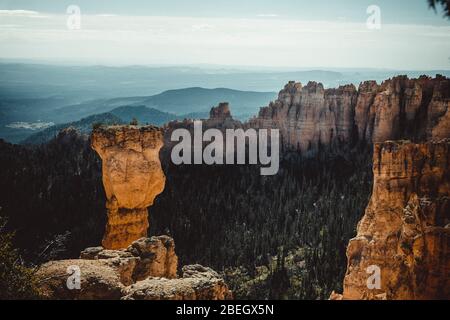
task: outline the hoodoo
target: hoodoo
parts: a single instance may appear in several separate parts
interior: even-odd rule
[[[102,159],[102,172],[107,201],[106,205],[108,218],[106,229],[102,244],[105,249],[120,249],[128,247],[132,242],[146,236],[149,225],[147,208],[152,205],[155,197],[164,190],[165,178],[159,158],[159,151],[163,144],[163,134],[160,129],[152,126],[113,126],[109,127],[101,127],[94,130],[92,134],[92,146]]]

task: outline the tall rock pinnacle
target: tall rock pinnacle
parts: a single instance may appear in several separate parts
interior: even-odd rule
[[[109,249],[119,249],[128,247],[133,241],[147,236],[148,222],[148,213],[147,208],[152,205],[155,197],[164,190],[165,182],[165,176],[162,170],[159,158],[159,151],[163,144],[163,134],[159,128],[148,126],[143,127],[133,126],[113,126],[96,128],[92,134],[92,146],[102,159],[102,172],[107,201],[106,205],[108,218],[105,234],[102,243],[103,247]]]

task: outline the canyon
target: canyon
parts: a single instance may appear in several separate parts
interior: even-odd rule
[[[424,77],[412,80],[400,75],[379,85],[373,81],[362,82],[357,90],[353,84],[326,90],[320,83],[310,82],[306,86],[290,81],[279,94],[278,99],[262,109],[257,116],[244,123],[233,119],[227,102],[211,109],[210,118],[203,121],[204,129],[218,129],[223,132],[229,129],[280,129],[282,156],[294,153],[315,161],[317,154],[344,155],[338,161],[356,161],[355,150],[369,150],[360,147],[373,148],[373,188],[369,203],[357,228],[357,234],[345,237],[345,244],[351,238],[347,248],[347,263],[342,294],[333,293],[331,299],[449,299],[448,276],[449,272],[450,176],[449,148],[450,128],[450,80],[439,75],[434,78]],[[162,223],[178,230],[166,236],[147,237],[156,197],[167,190],[166,181],[170,152],[174,145],[170,138],[175,129],[185,129],[194,133],[194,120],[172,121],[162,129],[150,126],[99,126],[94,129],[89,143],[101,160],[101,176],[106,198],[107,220],[101,247],[91,247],[82,251],[78,259],[48,261],[39,268],[40,289],[47,299],[228,299],[233,295],[222,277],[212,269],[195,264],[179,267],[173,237],[190,231],[193,225],[201,224],[197,230],[217,235],[222,227],[209,218],[217,212],[216,219],[221,216],[220,206],[232,209],[233,198],[231,192],[212,206],[193,210],[198,219],[183,215],[179,226],[172,220],[161,219],[163,214],[179,215],[180,211],[169,212],[178,198],[158,209]],[[312,203],[308,208],[295,203],[292,197],[301,197],[298,192],[308,193],[308,188],[298,189],[288,178],[288,186],[280,193],[280,202],[294,202],[284,210],[268,206],[268,213],[283,215],[273,220],[272,225],[301,226],[307,220],[308,210],[315,213],[323,206],[330,215],[334,208],[326,206],[325,195],[318,199],[304,198]],[[269,189],[274,181],[253,180],[253,188],[246,189],[245,180],[252,180],[247,174],[240,183],[245,189],[235,197],[244,198],[243,202],[235,202],[249,212],[249,216],[240,217],[227,222],[228,234],[235,229],[249,235],[251,230],[241,223],[259,219],[244,203],[268,197],[263,193],[254,199],[248,190],[257,191],[266,188],[274,195],[279,189]],[[342,219],[352,231],[356,224],[337,214],[347,209],[358,207],[353,202],[330,218],[337,221],[318,220],[324,225],[307,227],[326,238],[335,251],[339,244],[330,240],[334,224],[342,227]],[[67,289],[68,267],[79,266],[81,273],[81,290]],[[367,283],[373,266],[380,269],[380,287],[371,290]],[[184,239],[210,242],[201,234],[188,234]],[[197,195],[195,190],[188,202],[212,196],[208,189],[205,195]],[[337,197],[343,201],[347,197],[363,197],[343,190]],[[345,181],[344,186],[337,184],[331,195],[348,185],[356,180]],[[239,256],[252,250],[244,252],[222,251],[226,255],[233,253]],[[266,227],[257,234],[265,237],[270,228]],[[188,252],[193,243],[186,244],[177,240]],[[293,188],[288,199],[281,197]],[[212,248],[205,255],[218,254]],[[208,184],[209,175],[200,183]],[[184,184],[180,192],[189,192]],[[315,242],[307,239],[306,247]],[[286,228],[276,231],[284,235]],[[328,174],[341,175],[338,170]],[[170,186],[169,191],[180,190]],[[298,214],[291,218],[290,211]],[[259,202],[254,205],[261,211]],[[267,236],[276,239],[275,233]],[[190,172],[181,170],[180,175]]]
[[[210,126],[223,129],[230,126],[251,129],[279,129],[284,151],[294,150],[307,157],[313,157],[323,150],[327,153],[344,152],[358,145],[373,145],[374,151],[373,168],[374,182],[372,195],[364,216],[358,225],[357,236],[350,240],[347,250],[348,263],[343,295],[332,293],[331,299],[444,299],[450,296],[448,281],[450,270],[449,246],[450,238],[450,209],[448,200],[450,195],[450,167],[449,140],[440,140],[450,137],[450,80],[438,74],[435,78],[423,76],[417,79],[409,79],[405,76],[399,76],[385,81],[379,85],[374,81],[362,82],[357,90],[352,84],[333,89],[325,89],[321,83],[309,82],[304,88],[301,83],[290,82],[280,92],[277,100],[260,110],[259,115],[242,124],[233,120],[228,105],[223,103],[211,109],[210,118],[206,121]],[[372,266],[381,271],[380,288],[370,289],[367,283]]]

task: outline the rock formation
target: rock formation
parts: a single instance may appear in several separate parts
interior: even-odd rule
[[[214,128],[221,130],[243,128],[243,124],[239,121],[233,119],[229,105],[230,104],[226,102],[222,102],[217,106],[211,108],[210,113],[210,117],[207,119],[201,119],[203,128],[203,130]],[[169,122],[164,128],[165,136],[165,146],[171,145],[170,136],[173,131],[179,128],[187,129],[193,131],[194,119],[186,119],[182,121],[177,120]]]
[[[408,139],[416,142],[450,137],[450,80],[438,74],[435,79],[423,76],[418,79],[408,79],[405,75],[384,81],[380,86],[374,80],[361,83],[358,90],[352,85],[341,86],[337,89],[325,89],[321,83],[311,82],[303,87],[300,83],[290,82],[280,92],[278,98],[267,107],[261,109],[258,116],[250,120],[245,126],[256,128],[279,128],[284,148],[298,150],[305,155],[315,155],[320,148],[335,150],[343,146],[347,147],[359,142],[369,144],[391,140]]]
[[[118,249],[125,248],[134,241],[146,236],[149,224],[147,208],[152,205],[155,197],[164,190],[165,178],[159,159],[159,151],[163,144],[163,132],[158,128],[150,126],[141,127],[135,126],[112,126],[110,127],[101,127],[94,130],[92,134],[92,146],[102,159],[102,168],[103,180],[107,201],[106,205],[108,218],[106,229],[102,244],[106,249]]]
[[[221,277],[216,272],[209,268],[206,268],[200,265],[191,265],[182,267],[183,276],[179,279],[148,278],[125,288],[124,293],[123,300],[227,300],[232,298],[231,293]]]
[[[103,166],[103,181],[107,198],[108,220],[102,247],[88,248],[81,252],[79,259],[51,261],[41,266],[37,273],[40,291],[43,297],[50,299],[232,299],[232,293],[219,275],[211,269],[196,265],[182,267],[183,273],[181,278],[177,278],[178,260],[173,239],[167,236],[162,236],[147,238],[147,207],[151,205],[155,197],[164,190],[165,178],[159,158],[159,151],[163,144],[163,135],[160,129],[150,126],[145,127],[129,126],[97,127],[92,134],[91,140],[92,146],[101,157]],[[79,276],[79,288],[69,286],[74,276]]]
[[[334,299],[447,299],[450,295],[450,138],[441,141],[418,144],[407,142],[392,142],[376,143],[374,151],[374,183],[372,196],[363,218],[358,225],[357,236],[350,240],[347,251],[348,263],[343,295],[331,295]],[[380,267],[380,288],[369,289],[367,282],[370,275],[370,266]]]
[[[244,128],[244,125],[240,121],[233,119],[230,109],[229,104],[224,101],[217,106],[210,109],[210,117],[207,119],[201,119],[203,131],[213,128],[221,130],[224,135],[227,129],[233,129]],[[170,154],[173,147],[179,141],[171,141],[173,131],[179,129],[186,129],[190,132],[192,137],[194,136],[194,119],[186,119],[182,121],[177,120],[169,122],[163,129],[164,131],[164,145],[161,152],[161,161],[165,164],[170,164],[171,162]],[[203,142],[203,146],[209,143]],[[193,153],[194,148],[192,148]]]
[[[52,261],[45,264],[40,267],[37,273],[41,295],[47,299],[106,299],[110,300],[123,299],[167,300],[178,299],[194,300],[201,299],[219,300],[232,298],[231,292],[220,276],[212,270],[198,265],[184,266],[182,278],[177,278],[177,259],[173,239],[166,236],[159,237],[143,238],[132,243],[127,249],[117,250],[109,250],[102,247],[88,248],[82,252],[79,259]],[[80,289],[67,287],[68,280],[75,268],[79,270],[80,280]]]
[[[322,84],[310,81],[304,88],[300,83],[289,82],[279,94],[278,99],[267,107],[261,109],[258,117],[250,120],[248,126],[254,128],[279,128],[283,146],[289,149],[300,150],[303,154],[316,152],[320,145],[330,145],[350,142],[353,123],[353,107],[356,102],[357,92],[353,85],[343,86],[337,89],[325,90]]]
[[[216,107],[211,108],[210,113],[210,120],[216,119],[224,121],[224,120],[228,119],[232,119],[231,112],[229,107],[229,103],[225,102],[222,102]]]

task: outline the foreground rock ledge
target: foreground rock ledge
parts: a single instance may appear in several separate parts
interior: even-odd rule
[[[102,244],[105,249],[124,249],[137,239],[147,236],[148,222],[148,207],[152,205],[155,198],[164,190],[165,178],[159,158],[159,152],[163,144],[163,134],[160,128],[149,126],[111,126],[94,128],[91,140],[92,148],[96,150],[102,160],[102,170],[103,180],[107,201],[106,205],[108,219]]]
[[[448,299],[450,295],[450,256],[449,252],[450,238],[450,138],[441,141],[418,144],[406,142],[388,142],[376,144],[374,151],[374,183],[372,196],[363,218],[358,225],[357,236],[350,240],[347,251],[348,263],[343,295],[333,294],[330,299]],[[368,274],[367,268],[374,265],[379,267],[381,272],[381,288],[369,289],[367,285]]]
[[[119,299],[134,300],[194,300],[198,299],[213,300],[232,299],[232,293],[219,275],[211,269],[199,265],[183,266],[182,271],[182,278],[177,278],[177,259],[173,239],[167,236],[142,238],[132,243],[127,249],[117,250],[109,250],[102,247],[89,248],[81,252],[80,259],[52,261],[41,266],[37,273],[40,292],[45,299],[100,299],[115,300]],[[80,289],[68,289],[67,282],[75,267],[80,269]]]

